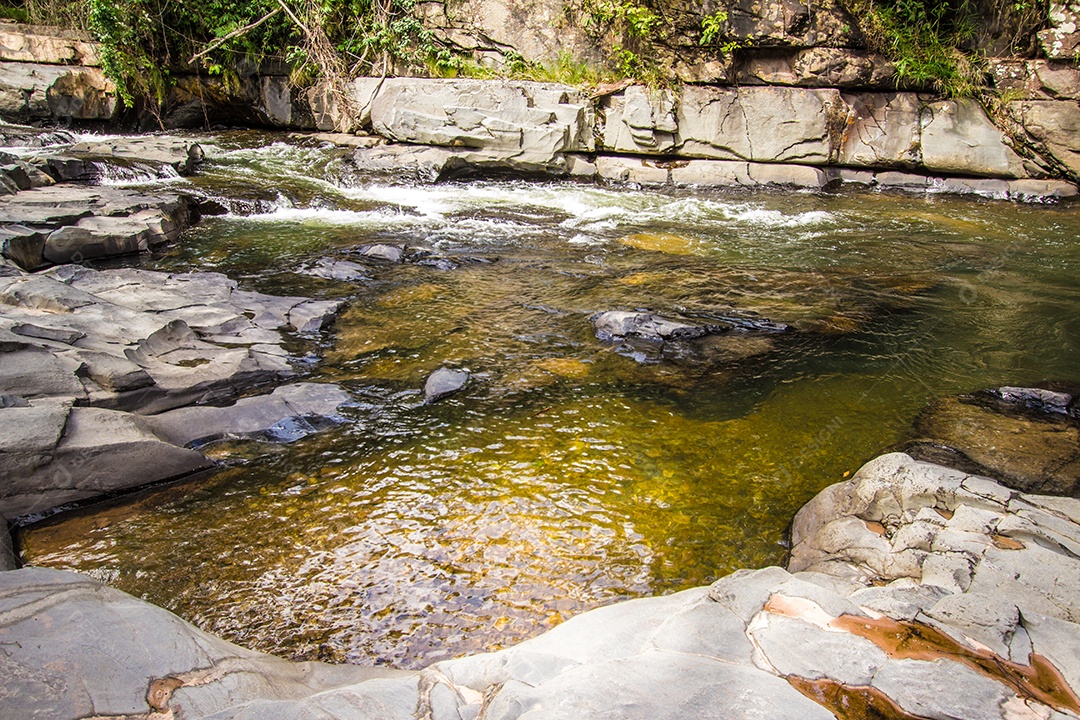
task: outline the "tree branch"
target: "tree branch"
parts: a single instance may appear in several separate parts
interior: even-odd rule
[[[232,38],[242,35],[256,28],[279,13],[285,7],[282,3],[282,6],[274,9],[269,13],[260,19],[250,24],[233,31],[211,43],[207,48],[191,57],[188,62],[190,64],[203,57],[219,47]]]

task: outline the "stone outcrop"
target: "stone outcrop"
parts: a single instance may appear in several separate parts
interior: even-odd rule
[[[0,119],[7,122],[93,120],[100,121],[115,121],[120,107],[114,84],[106,78],[101,69],[92,67],[0,62]]]
[[[932,173],[1011,178],[1028,176],[1021,159],[1009,146],[1005,137],[978,105],[967,101],[935,101],[910,93],[872,94],[843,94],[839,90],[768,87],[719,88],[711,87],[687,87],[679,95],[633,87],[604,101],[604,149],[616,153],[659,155],[772,163],[796,163],[816,166],[841,164],[854,167],[921,169]]]
[[[951,100],[895,90],[894,68],[883,58],[866,51],[851,18],[838,1],[809,5],[781,0],[766,2],[727,2],[722,37],[740,38],[746,49],[733,58],[701,43],[701,6],[675,3],[666,15],[667,33],[657,47],[662,65],[688,83],[675,92],[620,83],[596,89],[596,97],[569,86],[524,81],[385,77],[357,78],[339,92],[322,83],[302,91],[289,86],[289,68],[281,62],[240,63],[232,80],[179,72],[156,120],[167,128],[244,126],[373,132],[395,144],[357,149],[359,169],[376,172],[404,170],[428,180],[503,172],[661,184],[680,180],[647,170],[630,170],[620,155],[683,162],[701,159],[748,163],[743,169],[714,166],[707,175],[720,180],[690,184],[759,186],[776,184],[822,189],[847,178],[803,169],[840,167],[875,172],[903,171],[939,178],[1080,181],[1079,71],[1057,51],[1046,60],[991,60],[991,70],[999,89],[1024,94],[990,115],[974,100]],[[85,40],[58,35],[46,43],[44,30],[11,26],[0,37],[14,62],[0,60],[0,117],[20,121],[115,120],[120,107]],[[422,4],[420,12],[446,42],[482,59],[504,58],[518,52],[533,60],[551,60],[563,52],[601,62],[604,33],[585,9],[569,7],[555,19],[546,4],[519,0],[486,0],[482,3]],[[928,179],[898,186],[1012,198],[1055,200],[1070,194],[1058,185],[1040,194],[1031,188],[959,182],[942,185]],[[1071,43],[1073,5],[1054,5],[1054,43]],[[888,177],[870,177],[869,185],[893,187]],[[757,165],[798,166],[780,169]]]
[[[1068,2],[1051,2],[1048,14],[1050,22],[1050,27],[1040,32],[1038,36],[1042,49],[1048,59],[1055,60],[1075,61],[1080,55],[1080,3],[1070,1]]]
[[[98,44],[86,33],[74,30],[63,30],[53,27],[43,27],[0,23],[0,60],[12,62],[99,67],[100,63]]]
[[[164,246],[176,239],[181,231],[194,223],[198,216],[195,199],[186,193],[158,192],[152,195],[117,187],[98,187],[91,189],[66,185],[54,185],[19,191],[13,195],[0,197],[0,235],[3,239],[3,255],[29,271],[49,265],[120,255],[135,254]],[[82,160],[52,158],[51,167],[62,167],[61,172],[86,173],[88,165]]]
[[[427,145],[459,147],[510,153],[527,159],[535,157],[547,158],[562,153],[592,150],[592,110],[587,97],[579,90],[566,86],[542,83],[509,81],[494,83],[481,80],[436,80],[395,78],[384,83],[371,102],[371,124],[377,133],[394,141]]]
[[[66,265],[32,275],[17,273],[0,278],[0,423],[8,429],[0,445],[0,469],[5,480],[0,489],[0,516],[12,518],[211,467],[211,461],[188,446],[226,437],[253,437],[277,441],[292,440],[336,422],[336,410],[350,398],[335,386],[303,384],[284,387],[268,395],[238,399],[241,395],[295,377],[281,332],[316,333],[331,321],[342,302],[272,296],[240,290],[235,282],[215,273],[171,274],[132,269],[98,271]]]
[[[175,241],[181,232],[199,220],[196,198],[188,193],[163,190],[150,194],[113,186],[88,187],[75,184],[105,180],[140,180],[167,179],[190,173],[204,159],[201,145],[183,139],[147,136],[92,142],[76,142],[62,133],[38,132],[19,126],[0,126],[0,131],[12,146],[39,146],[44,149],[25,160],[0,153],[0,253],[24,269],[33,270],[54,264],[145,252]],[[47,151],[52,144],[57,144],[56,151]]]
[[[1080,609],[1076,602],[1080,572],[1080,504],[1075,500],[1018,493],[982,477],[914,460],[898,452],[872,460],[848,481],[826,489],[800,511],[794,523],[790,566],[738,571],[708,586],[666,596],[619,603],[577,616],[541,636],[504,651],[450,660],[410,673],[281,661],[224,643],[141,601],[71,572],[30,568],[0,574],[0,641],[5,705],[27,715],[37,711],[56,718],[155,713],[188,718],[289,718],[313,716],[342,719],[579,718],[830,718],[857,710],[867,716],[1067,720],[1080,714]]]

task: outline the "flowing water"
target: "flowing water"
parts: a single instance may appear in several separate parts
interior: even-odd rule
[[[167,255],[142,262],[160,270],[219,270],[254,290],[350,298],[334,332],[316,344],[297,338],[298,369],[314,380],[340,383],[355,395],[346,424],[290,445],[228,444],[209,449],[228,464],[211,476],[30,528],[20,536],[26,562],[85,571],[237,642],[289,657],[417,667],[438,659],[507,646],[597,605],[704,584],[737,568],[784,562],[786,528],[797,509],[822,488],[903,441],[917,412],[931,398],[1003,384],[1080,381],[1080,206],[1024,206],[986,200],[868,194],[730,194],[501,181],[431,184],[360,176],[342,150],[272,136],[221,135],[206,142],[209,159],[198,177],[153,181],[215,195],[228,213],[206,219]],[[596,339],[589,318],[602,310],[639,308],[700,318],[770,319],[790,326],[788,333],[731,333],[702,357],[648,361]],[[439,366],[468,368],[474,381],[463,393],[433,404],[423,403],[423,378]],[[379,242],[424,249],[402,265],[359,259],[357,249]],[[357,262],[363,277],[349,283],[305,274],[327,256]]]

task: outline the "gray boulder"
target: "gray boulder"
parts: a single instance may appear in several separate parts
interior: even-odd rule
[[[343,259],[329,258],[322,258],[311,264],[301,267],[298,272],[320,278],[345,282],[363,282],[371,279],[368,269],[363,265]]]
[[[467,371],[442,367],[431,373],[426,379],[424,387],[425,402],[432,403],[456,393],[464,389],[471,379],[471,374]]]
[[[921,115],[921,138],[922,166],[935,173],[1012,178],[1026,177],[1027,173],[1022,160],[1009,145],[1002,130],[995,125],[977,102],[969,100],[943,100],[928,104]]]
[[[0,669],[6,680],[0,688],[0,705],[22,717],[73,718],[95,716],[146,716],[163,712],[186,717],[207,717],[256,698],[263,702],[287,700],[378,679],[408,676],[391,670],[310,663],[291,663],[233,645],[200,631],[166,611],[73,573],[41,568],[28,568],[0,573],[0,595],[5,601],[5,611],[0,617],[0,635],[8,651],[0,654]],[[9,648],[7,643],[10,638],[23,638]]]
[[[213,466],[213,462],[197,452],[177,447],[160,439],[149,430],[137,415],[113,410],[80,407],[68,409],[62,435],[48,454],[40,456],[47,460],[32,472],[11,477],[0,493],[0,516],[11,518],[43,512],[61,505],[93,498],[118,490],[184,476]],[[2,409],[7,421],[16,421],[27,409]],[[35,434],[40,443],[35,448],[44,447],[44,432]]]
[[[73,145],[65,152],[70,155],[96,161],[111,162],[131,162],[168,167],[183,175],[189,174],[203,161],[205,154],[201,145],[181,138],[152,136],[135,136],[96,142],[81,142]]]
[[[463,147],[511,155],[529,162],[548,162],[555,156],[565,152],[592,150],[592,118],[590,105],[581,92],[568,86],[518,81],[448,80],[409,78],[386,79],[371,104],[372,125],[376,132],[394,141],[430,145]]]

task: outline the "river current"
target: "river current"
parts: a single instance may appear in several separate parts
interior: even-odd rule
[[[563,182],[478,180],[430,184],[407,178],[365,177],[351,167],[347,151],[300,138],[239,132],[204,138],[208,159],[196,177],[159,180],[116,178],[122,184],[187,186],[216,199],[224,214],[206,218],[164,255],[138,260],[145,267],[169,271],[214,270],[262,292],[349,298],[349,306],[325,338],[295,340],[296,368],[310,380],[339,383],[356,397],[341,426],[291,444],[226,443],[204,449],[223,460],[214,474],[27,528],[19,537],[26,562],[86,572],[240,644],[294,658],[419,667],[436,660],[514,644],[596,605],[705,584],[736,569],[784,562],[787,525],[802,504],[876,455],[902,445],[920,408],[936,397],[996,386],[1080,380],[1080,205],[1038,206],[938,195],[763,193],[644,189]],[[788,332],[747,335],[715,348],[711,357],[652,360],[598,340],[589,318],[613,308],[699,318],[734,317],[784,323]],[[468,369],[474,380],[464,392],[436,403],[423,403],[423,378],[441,365]],[[375,243],[409,247],[413,261],[395,264],[361,258],[356,251]],[[312,276],[323,258],[348,259],[363,271],[349,282]]]

